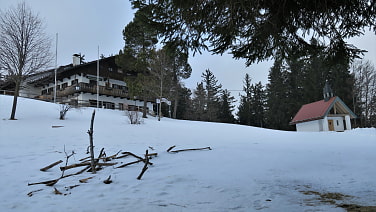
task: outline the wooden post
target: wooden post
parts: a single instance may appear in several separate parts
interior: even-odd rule
[[[95,166],[94,153],[93,136],[93,127],[95,115],[95,110],[94,110],[92,115],[90,129],[87,133],[89,134],[90,140],[90,150],[91,166],[91,170],[93,174],[96,174]]]

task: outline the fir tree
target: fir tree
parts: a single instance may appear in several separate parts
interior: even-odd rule
[[[219,105],[219,96],[221,89],[222,85],[217,83],[219,82],[218,81],[212,72],[208,69],[202,74],[203,81],[202,81],[205,87],[206,93],[207,93],[206,100],[206,120],[211,122],[212,121],[218,121]]]
[[[251,102],[252,94],[251,79],[249,75],[250,74],[246,74],[243,83],[244,83],[243,88],[245,95],[241,95],[240,98],[240,103],[238,107],[238,113],[237,111],[238,120],[239,124],[246,125],[251,125]]]
[[[195,89],[193,94],[192,105],[194,113],[192,113],[192,118],[193,120],[204,121],[206,120],[206,104],[207,94],[204,87],[203,83],[202,82],[197,84],[196,89]]]
[[[265,111],[266,95],[262,84],[259,82],[251,87],[252,91],[252,97],[250,102],[251,108],[251,126],[262,127],[264,126],[265,122]]]
[[[233,96],[232,97],[230,93],[227,89],[223,89],[225,90],[222,90],[219,102],[219,111],[218,118],[221,123],[234,123],[235,121],[235,119],[232,113],[234,111],[234,107],[233,102],[234,104],[235,100]]]

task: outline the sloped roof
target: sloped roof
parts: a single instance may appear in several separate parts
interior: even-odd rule
[[[323,100],[304,105],[303,105],[295,116],[290,123],[291,125],[295,124],[309,121],[321,119],[328,115],[331,109],[335,106],[336,106],[336,110],[341,114],[349,114],[351,118],[355,118],[357,117],[345,104],[339,97],[332,97],[327,101]]]

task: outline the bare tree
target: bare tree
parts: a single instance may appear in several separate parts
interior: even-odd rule
[[[374,65],[370,61],[366,61],[362,60],[363,61],[356,61],[352,66],[352,71],[355,77],[354,94],[358,97],[353,99],[361,111],[358,112],[361,117],[361,126],[364,127],[376,126],[373,120],[376,115],[376,107],[375,103],[376,97],[376,69]]]
[[[15,120],[15,116],[17,104],[17,100],[22,82],[24,81],[26,77],[47,67],[52,59],[50,51],[51,45],[51,39],[47,37],[44,31],[45,27],[38,15],[33,13],[26,3],[22,2],[6,11],[0,11],[0,68],[6,71],[8,78],[15,83],[15,88],[12,111],[10,118],[11,120]]]

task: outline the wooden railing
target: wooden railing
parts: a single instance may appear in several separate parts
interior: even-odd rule
[[[75,93],[84,92],[96,94],[97,92],[97,87],[96,85],[92,85],[85,83],[78,83],[78,84],[66,87],[65,89],[57,92],[57,97],[62,97],[74,94]],[[127,98],[128,96],[128,92],[122,89],[110,88],[103,86],[99,86],[99,93],[100,95],[104,95],[118,97]]]

